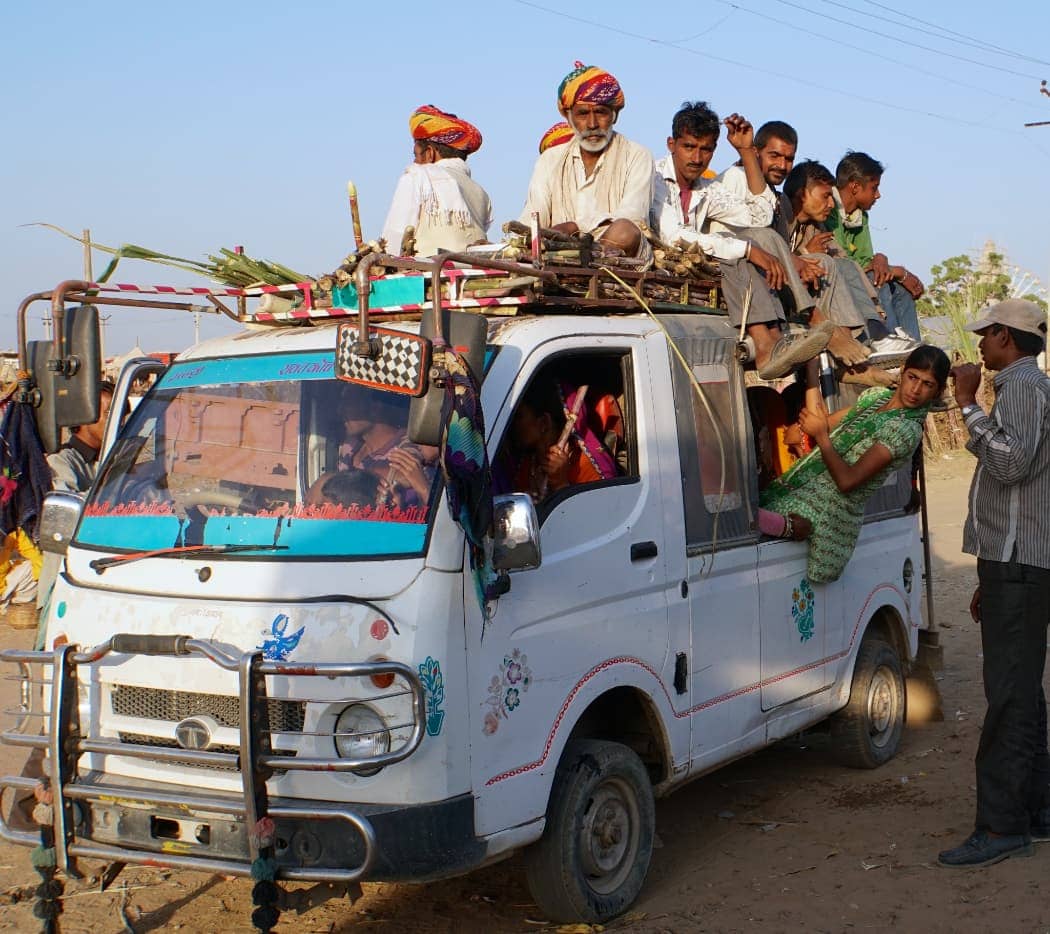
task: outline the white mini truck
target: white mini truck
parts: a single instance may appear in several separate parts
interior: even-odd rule
[[[40,537],[58,571],[46,616],[43,651],[4,651],[26,678],[23,708],[3,741],[42,750],[58,867],[71,875],[83,858],[249,875],[259,857],[275,860],[277,880],[311,881],[324,893],[351,891],[359,881],[427,881],[460,874],[524,849],[530,889],[552,921],[603,921],[627,910],[644,886],[654,838],[654,799],[717,767],[831,717],[833,739],[846,764],[875,768],[895,755],[905,722],[905,672],[917,655],[922,618],[923,543],[911,470],[893,477],[873,499],[854,556],[840,580],[824,585],[806,580],[806,543],[765,538],[757,531],[756,443],[735,334],[721,311],[687,301],[657,305],[566,291],[549,272],[535,284],[468,299],[462,283],[509,274],[445,261],[429,280],[425,263],[358,286],[357,308],[318,308],[303,285],[290,312],[249,314],[244,294],[211,290],[217,306],[236,294],[240,332],[193,346],[169,365],[133,360],[122,375],[111,411],[121,414],[133,382],[152,372],[157,380],[120,426],[111,418],[102,465],[90,493],[49,496]],[[588,426],[616,461],[615,477],[559,488],[537,502],[514,485],[515,419],[520,399],[538,380],[586,396]],[[446,499],[440,448],[408,444],[441,435],[442,353],[449,345],[474,360],[495,491],[494,520],[486,546],[473,550]],[[69,324],[114,294],[89,283],[68,283],[43,296],[58,312],[54,344],[22,346],[44,388],[42,409],[70,421],[45,387],[76,378],[76,359],[91,359],[92,328]],[[415,485],[387,482],[377,424],[385,442],[416,453]],[[340,483],[369,467],[376,498],[340,499]],[[498,585],[484,607],[471,559],[487,554]],[[379,282],[422,288],[416,304],[385,305]],[[25,794],[42,780],[29,776],[0,778],[8,793]],[[41,837],[2,823],[4,839],[35,846]],[[446,297],[441,318],[427,309],[427,288]],[[392,363],[400,333],[419,354]],[[446,331],[467,319],[468,347]],[[158,296],[131,296],[144,308]]]

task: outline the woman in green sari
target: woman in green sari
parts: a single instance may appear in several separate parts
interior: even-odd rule
[[[798,514],[812,523],[806,575],[813,584],[837,580],[852,555],[860,532],[866,500],[880,487],[888,475],[909,460],[922,440],[923,424],[931,403],[944,391],[951,363],[943,350],[929,345],[920,345],[905,361],[897,389],[873,388],[864,392],[853,406],[830,415],[808,406],[800,415],[800,425],[817,446],[761,492],[761,507],[785,515]]]

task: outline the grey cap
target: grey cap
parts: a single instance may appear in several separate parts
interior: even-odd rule
[[[1005,300],[986,309],[984,315],[965,327],[966,331],[980,332],[995,324],[999,324],[1046,338],[1047,332],[1046,314],[1037,304],[1026,300],[1013,298]]]

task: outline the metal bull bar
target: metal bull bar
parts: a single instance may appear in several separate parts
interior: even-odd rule
[[[233,655],[211,642],[182,635],[118,634],[85,652],[72,645],[56,646],[53,651],[7,650],[0,652],[0,661],[20,665],[25,688],[15,730],[0,733],[0,743],[47,751],[46,777],[52,794],[54,842],[58,867],[69,876],[77,876],[77,857],[250,876],[252,863],[259,855],[259,846],[250,829],[263,818],[343,821],[359,834],[365,855],[357,868],[281,867],[278,877],[294,881],[350,883],[365,877],[376,857],[376,838],[370,821],[347,806],[269,804],[266,783],[275,770],[345,772],[379,768],[404,760],[418,748],[425,730],[425,698],[419,675],[407,665],[390,661],[359,663],[322,663],[266,661],[261,650]],[[239,673],[240,743],[238,753],[131,744],[82,734],[79,719],[78,668],[99,662],[110,654],[206,658],[223,669]],[[390,751],[362,758],[280,756],[272,751],[266,676],[356,678],[385,674],[400,677],[409,687],[370,700],[411,695],[412,723],[392,724],[388,732],[412,726],[408,741]],[[140,805],[178,806],[242,820],[248,833],[248,860],[170,852],[166,849],[136,849],[79,838],[77,830],[79,804],[116,800],[134,801]],[[134,781],[77,782],[78,759],[87,752],[240,771],[243,795],[197,794],[136,787]],[[39,834],[15,830],[0,817],[0,837],[12,843],[34,846],[40,842]],[[0,777],[0,794],[7,789],[32,792],[40,781],[32,777]],[[49,711],[34,710],[32,684],[50,685]],[[52,679],[31,680],[28,665],[52,668]],[[26,732],[26,723],[44,718],[47,732]]]

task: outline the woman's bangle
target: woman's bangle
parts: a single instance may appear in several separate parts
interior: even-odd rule
[[[785,514],[784,519],[784,529],[782,535],[782,537],[789,539],[794,537],[794,531],[793,522],[790,514]]]

